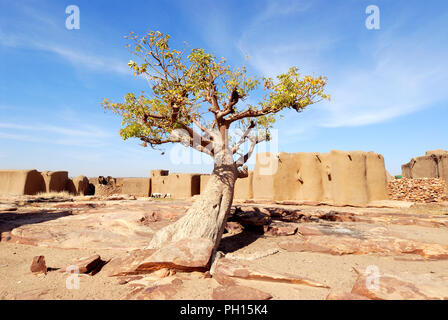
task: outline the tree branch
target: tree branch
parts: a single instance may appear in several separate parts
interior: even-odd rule
[[[264,136],[263,138],[255,137],[251,135],[249,135],[248,138],[251,142],[251,145],[248,152],[244,155],[241,156],[236,162],[237,167],[240,167],[244,164],[244,162],[245,164],[252,154],[255,148],[256,144],[265,140]]]
[[[235,86],[229,96],[228,101],[223,111],[220,111],[217,116],[220,119],[227,115],[235,112],[234,108],[233,107],[238,103],[239,99],[239,95],[236,87]]]
[[[249,108],[243,111],[234,114],[227,118],[226,120],[228,123],[232,123],[238,120],[240,120],[244,118],[259,117],[270,113],[274,111],[271,107],[264,107],[266,108],[259,109],[255,109]]]
[[[255,126],[256,125],[254,121],[251,121],[248,127],[241,137],[240,139],[232,149],[232,154],[235,154],[243,143],[247,140],[246,139],[249,135],[252,130]]]

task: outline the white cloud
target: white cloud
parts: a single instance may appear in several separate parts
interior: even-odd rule
[[[74,66],[97,71],[118,73],[124,75],[131,75],[129,68],[126,60],[114,59],[91,53],[87,53],[80,50],[52,44],[44,41],[35,41],[25,36],[19,35],[10,35],[6,36],[0,29],[0,45],[8,47],[21,48],[31,48],[37,50],[49,52],[57,55],[73,64]]]
[[[9,123],[0,123],[0,129],[8,129],[7,133],[0,131],[0,139],[15,140],[29,142],[64,145],[71,146],[94,147],[103,146],[107,144],[107,139],[113,135],[99,128],[88,126],[76,129],[51,125],[46,125],[38,124],[28,125]]]
[[[27,130],[48,132],[61,134],[63,135],[75,137],[81,137],[90,136],[94,135],[98,137],[107,137],[112,135],[100,129],[90,126],[84,126],[83,130],[75,129],[70,129],[65,127],[61,127],[52,125],[44,125],[38,124],[30,125],[26,125],[7,123],[0,123],[0,128],[16,129],[21,130]]]
[[[338,34],[333,30],[316,29],[315,33],[308,33],[301,29],[290,29],[287,35],[281,35],[275,24],[270,25],[274,31],[268,30],[265,24],[266,19],[282,18],[282,11],[269,10],[255,19],[251,27],[242,34],[239,43],[240,50],[251,57],[249,63],[264,76],[272,76],[285,71],[291,66],[304,67],[306,74],[314,70],[317,74],[324,73],[329,79],[327,90],[332,97],[332,101],[318,104],[311,107],[316,111],[306,126],[325,127],[361,126],[382,122],[429,107],[438,102],[448,100],[448,93],[444,85],[448,79],[448,46],[444,32],[440,27],[441,17],[435,18],[426,25],[414,26],[403,35],[403,28],[394,26],[387,30],[381,30],[378,37],[365,37],[357,40],[356,50],[346,42],[355,40]],[[345,50],[347,56],[340,55]]]
[[[0,46],[22,49],[24,48],[43,51],[52,53],[72,63],[75,67],[104,72],[110,72],[129,76],[131,73],[127,64],[128,60],[110,57],[110,52],[105,55],[100,52],[88,52],[80,47],[75,47],[73,42],[67,45],[63,45],[68,42],[66,31],[62,24],[58,25],[53,18],[40,11],[26,5],[18,5],[17,7],[22,15],[26,18],[26,25],[18,23],[11,28],[6,20],[3,26],[0,20]]]
[[[432,33],[423,38],[419,35],[411,35],[400,40],[393,40],[388,44],[382,43],[382,47],[374,53],[371,65],[367,65],[341,73],[336,79],[332,79],[334,85],[330,85],[329,90],[334,98],[331,103],[326,103],[321,109],[324,114],[324,127],[358,126],[379,123],[429,107],[435,103],[448,100],[448,93],[442,84],[448,82],[448,63],[445,58],[448,54],[448,49],[442,45],[435,47],[432,43],[439,35]],[[419,43],[418,48],[414,43]]]
[[[77,67],[82,67],[94,70],[105,72],[112,72],[127,75],[131,74],[129,67],[127,65],[127,61],[123,60],[114,59],[106,58],[107,57],[87,53],[59,46],[49,44],[33,43],[33,46],[37,49],[54,53],[67,60]]]
[[[254,19],[253,26],[263,22],[276,17],[283,16],[306,11],[312,6],[312,2],[306,2],[299,0],[284,0],[280,1],[276,0],[271,0],[267,2],[266,9],[258,16]]]

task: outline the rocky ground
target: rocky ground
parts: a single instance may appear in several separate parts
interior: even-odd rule
[[[447,184],[443,179],[435,178],[416,178],[412,179],[408,178],[401,178],[399,179],[394,179],[388,182],[388,190],[389,198],[393,200],[410,201],[420,203],[425,203],[444,202],[448,200]]]
[[[212,266],[207,265],[211,251],[210,244],[201,240],[186,240],[158,250],[145,249],[155,231],[180,218],[191,205],[191,201],[113,196],[101,199],[93,197],[0,197],[0,299],[448,299],[448,203],[416,204],[407,202],[383,201],[370,208],[334,207],[308,202],[256,203],[236,203],[218,254]],[[70,266],[76,266],[81,275],[69,274]]]

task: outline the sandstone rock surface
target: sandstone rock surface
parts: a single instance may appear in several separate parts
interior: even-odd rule
[[[183,271],[205,271],[209,265],[210,260],[214,244],[210,240],[204,239],[183,239],[177,242],[172,243],[158,250],[146,249],[133,251],[127,257],[114,259],[103,269],[111,276],[132,275],[132,274],[149,273],[164,268]]]
[[[132,291],[123,298],[126,300],[169,300],[174,299],[175,294],[182,289],[182,281],[179,279],[175,279],[169,283],[157,285],[146,287],[138,287]]]
[[[158,252],[144,249],[154,232],[183,216],[192,201],[146,199],[110,201],[106,198],[67,196],[0,196],[2,207],[16,209],[12,211],[0,210],[1,259],[0,268],[0,299],[17,299],[23,297],[31,299],[57,298],[68,299],[76,298],[183,299],[211,299],[215,287],[247,286],[270,294],[276,299],[442,299],[446,297],[447,277],[445,270],[447,251],[448,206],[442,203],[361,208],[352,206],[336,207],[322,204],[317,206],[305,201],[288,201],[264,203],[255,202],[234,205],[248,216],[258,212],[271,223],[263,226],[265,234],[237,226],[225,234],[219,250],[225,254],[225,258],[218,259],[214,269],[207,273],[209,253],[206,247],[187,244],[174,246]],[[94,277],[82,275],[82,291],[68,293],[63,284],[66,277],[62,272],[50,272],[45,276],[35,276],[29,271],[31,258],[42,255],[56,267],[65,267],[76,263],[88,273],[93,274],[97,254],[112,260]],[[379,291],[372,292],[365,284],[370,275],[364,274],[354,287],[357,275],[352,268],[363,269],[371,264],[379,266]],[[293,236],[284,231],[297,229]],[[55,287],[53,283],[62,283],[63,288]],[[108,277],[109,273],[122,275],[117,277]],[[222,289],[225,295],[231,291]]]
[[[103,201],[93,205],[91,201],[84,203],[80,202],[72,203],[51,204],[51,210],[35,208],[21,211],[16,214],[0,215],[0,241],[5,241],[49,247],[70,248],[116,249],[129,250],[144,248],[155,232],[177,219],[185,213],[185,207],[177,202],[173,202],[169,204],[153,204],[148,206],[147,202],[133,200],[135,201],[116,201],[106,206]],[[62,207],[58,210],[53,207]]]
[[[373,282],[369,277],[370,276],[363,273],[359,273],[358,277],[352,289],[351,293],[357,295],[366,297],[373,300],[429,300],[440,299],[444,300],[448,299],[448,276],[439,276],[428,274],[421,274],[417,275],[408,274],[404,274],[400,276],[394,275],[381,275],[377,283]]]
[[[215,270],[215,274],[220,274],[231,277],[246,279],[270,281],[287,283],[308,285],[310,286],[327,288],[328,286],[310,279],[296,275],[277,272],[245,261],[222,258],[218,262]]]
[[[379,228],[370,232],[336,226],[332,227],[321,225],[315,225],[313,226],[299,227],[299,232],[305,237],[302,239],[288,240],[278,243],[279,247],[285,250],[293,252],[313,252],[326,253],[334,255],[338,255],[353,254],[357,255],[364,254],[375,254],[392,256],[406,254],[412,254],[421,256],[428,259],[448,259],[448,245],[433,243],[427,243],[400,237],[392,234],[388,234],[387,230]]]
[[[212,300],[268,300],[272,298],[270,294],[257,289],[245,286],[234,285],[230,286],[222,286],[214,289],[212,295]]]

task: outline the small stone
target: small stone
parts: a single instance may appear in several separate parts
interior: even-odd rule
[[[81,273],[89,273],[93,271],[99,267],[103,262],[100,256],[98,255],[93,255],[89,257],[85,257],[80,259],[74,263],[79,269],[80,274]]]
[[[204,278],[211,278],[212,277],[210,271],[206,271],[204,274]]]
[[[44,256],[35,256],[32,261],[30,268],[31,272],[36,273],[42,273],[46,274],[47,272],[47,268]]]

